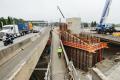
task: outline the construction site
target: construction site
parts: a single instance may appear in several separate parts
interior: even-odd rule
[[[111,24],[106,22],[106,17],[107,19],[109,13],[112,0],[106,0],[105,4],[103,8],[102,15],[99,21],[100,22],[84,23],[82,22],[80,17],[66,17],[66,15],[64,15],[64,9],[61,9],[61,7],[57,5],[56,8],[60,16],[59,21],[55,22],[50,22],[46,20],[24,20],[20,18],[9,17],[4,19],[2,16],[0,19],[0,73],[0,80],[120,80],[120,75],[119,77],[120,71],[120,27],[118,24],[117,29],[115,24]]]

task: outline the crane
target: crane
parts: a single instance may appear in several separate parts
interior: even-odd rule
[[[107,24],[106,23],[106,19],[108,18],[110,7],[112,0],[106,0],[105,6],[100,20],[99,24],[98,24],[96,29],[98,33],[103,33],[104,34],[109,33],[113,33],[115,31],[114,27],[111,26],[113,25]]]
[[[61,10],[59,6],[57,6],[57,8],[61,14],[64,19],[65,19],[65,17]]]

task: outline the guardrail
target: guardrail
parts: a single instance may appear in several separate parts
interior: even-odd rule
[[[45,78],[43,79],[48,80],[52,80],[50,78],[51,74],[50,69],[51,62],[50,61],[47,68],[47,72],[45,74]]]
[[[61,47],[62,47],[65,58],[69,72],[70,72],[70,76],[74,79],[72,80],[80,80],[80,78],[77,72],[77,71],[74,66],[72,61],[68,61],[70,60],[68,58],[65,50],[61,40],[60,41]]]
[[[68,70],[69,70],[69,74],[73,80],[80,80],[80,78],[77,72],[77,71],[74,66],[71,60],[70,62],[69,60],[65,50],[61,40],[60,39],[60,44],[63,50],[64,55],[67,66]],[[52,74],[51,74],[52,72],[51,68],[52,66],[51,62],[53,61],[51,60],[52,52],[53,48],[52,50],[53,47],[52,42],[51,43],[51,48],[50,61],[48,65],[47,72],[45,74],[45,78],[43,79],[48,80],[52,80],[51,76],[52,78]]]
[[[50,49],[50,61],[48,65],[46,73],[45,73],[45,78],[44,78],[45,80],[52,80],[52,70],[51,69],[52,68],[52,51],[53,51],[53,42],[52,42],[53,40],[51,40],[51,49]],[[51,36],[52,37],[52,36]],[[51,39],[52,39],[52,38]]]

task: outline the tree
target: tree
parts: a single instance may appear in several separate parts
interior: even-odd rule
[[[88,27],[88,23],[83,23],[84,28],[85,27]]]
[[[5,20],[2,16],[1,20],[3,23],[3,25],[7,25],[7,23],[6,18]]]
[[[0,21],[0,29],[2,29],[2,21]]]
[[[14,24],[18,24],[19,22],[19,20],[17,18],[13,18],[13,20]]]
[[[96,21],[93,22],[94,27],[98,26],[97,25]]]
[[[96,27],[97,24],[96,21],[92,21],[91,23],[91,27]]]
[[[91,23],[91,27],[95,26],[93,24],[93,20]]]
[[[13,19],[12,18],[8,16],[7,22],[8,26],[9,24],[13,24]]]

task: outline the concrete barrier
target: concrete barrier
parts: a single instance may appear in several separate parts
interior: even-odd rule
[[[92,80],[108,80],[110,79],[106,79],[108,78],[97,68],[92,68],[91,71],[92,76]]]
[[[0,65],[1,65],[15,55],[17,54],[15,54],[16,52],[14,51],[18,51],[16,50],[20,51],[22,47],[26,45],[31,42],[32,42],[32,39],[30,38],[26,38],[28,39],[23,40],[20,42],[13,44],[12,45],[1,50],[0,51]]]

